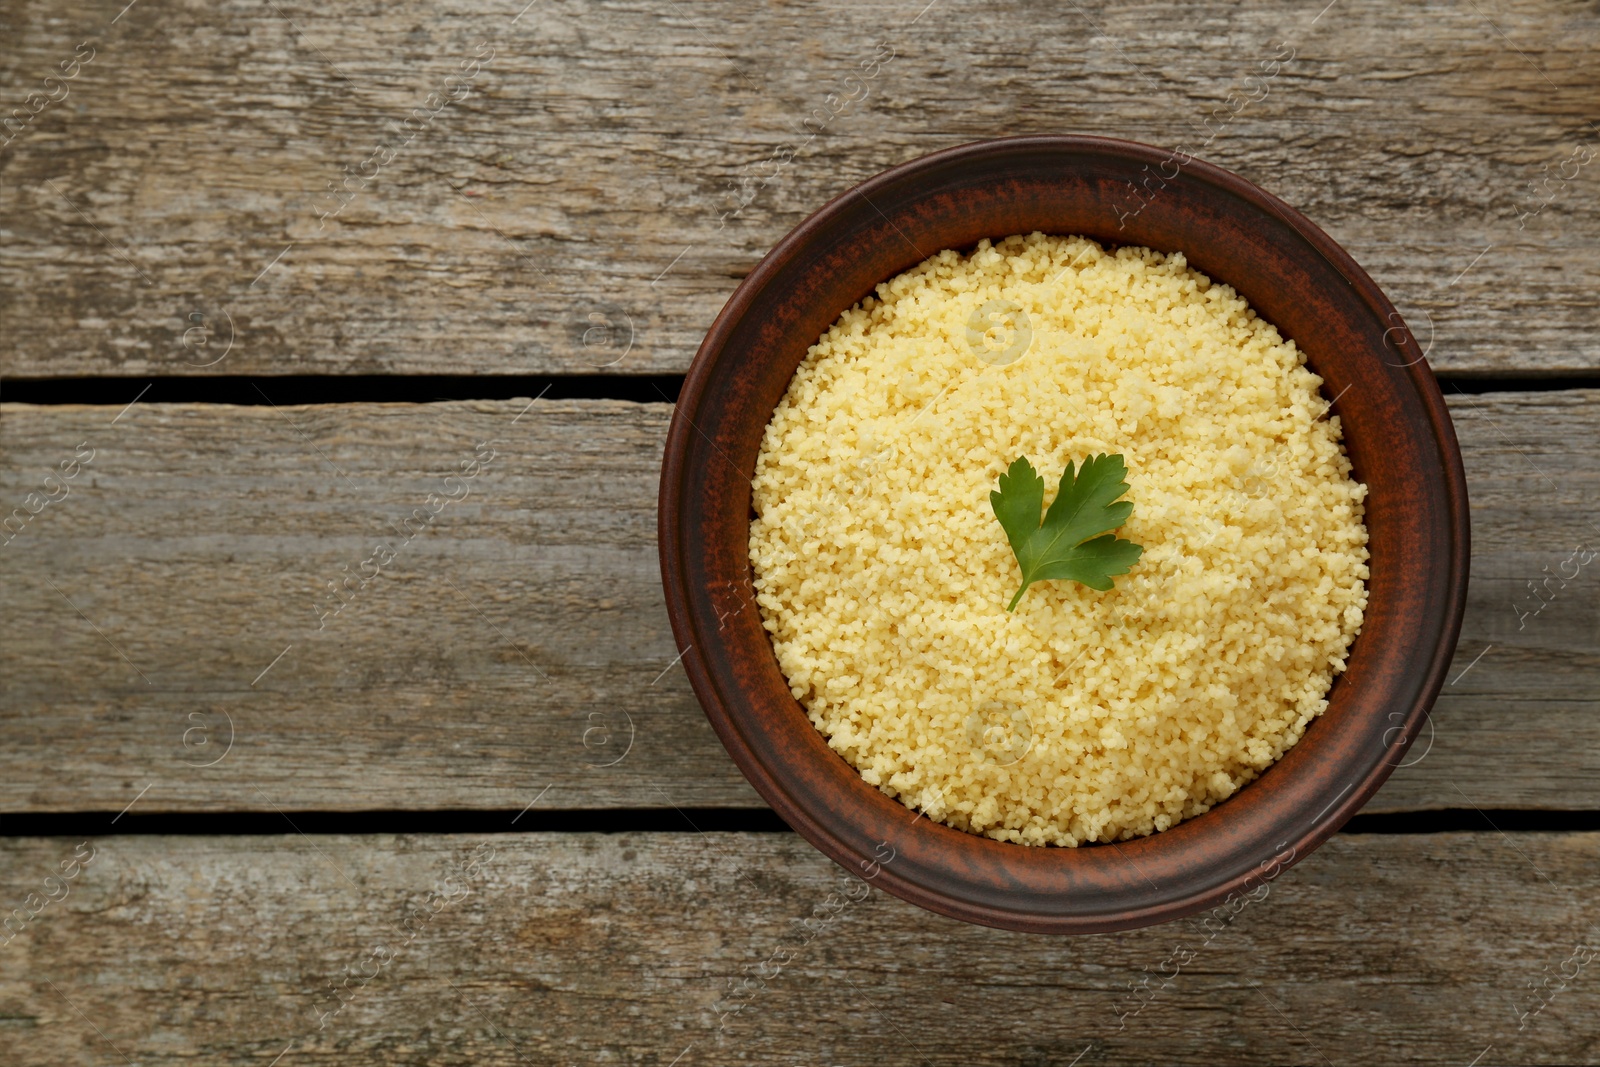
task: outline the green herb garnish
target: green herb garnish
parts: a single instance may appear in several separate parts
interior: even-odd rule
[[[1112,576],[1125,574],[1140,557],[1143,547],[1105,532],[1121,526],[1132,513],[1132,501],[1113,503],[1129,489],[1122,455],[1092,455],[1085,459],[1076,474],[1071,460],[1061,477],[1057,495],[1040,523],[1044,482],[1026,457],[1019,457],[999,479],[999,490],[990,493],[992,507],[1005,532],[1021,569],[1022,585],[1006,609],[1013,611],[1026,590],[1035,580],[1070,579],[1102,591],[1113,589]]]

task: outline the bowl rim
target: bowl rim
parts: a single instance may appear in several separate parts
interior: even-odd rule
[[[874,206],[872,193],[922,172],[990,154],[1036,149],[1099,153],[1156,166],[1185,157],[1180,167],[1188,175],[1221,188],[1292,229],[1342,277],[1378,321],[1398,323],[1396,346],[1409,360],[1403,367],[1440,455],[1450,540],[1443,625],[1424,665],[1423,679],[1393,747],[1403,752],[1418,733],[1441,688],[1455,652],[1465,611],[1470,559],[1470,515],[1463,459],[1444,397],[1421,349],[1398,311],[1349,253],[1299,210],[1239,175],[1180,150],[1096,135],[1034,134],[978,140],[927,153],[875,174],[835,195],[778,241],[738,285],[712,323],[694,357],[674,407],[665,447],[658,500],[658,550],[667,610],[687,677],[716,734],[755,791],[801,836],[848,871],[859,852],[792,796],[739,733],[700,647],[684,576],[679,521],[685,496],[684,463],[695,428],[687,413],[700,406],[717,365],[715,359],[765,286],[858,195]],[[900,877],[886,864],[872,876],[884,889],[927,910],[981,925],[1029,932],[1099,932],[1135,928],[1192,914],[1279,873],[1327,840],[1374,795],[1397,766],[1387,758],[1372,766],[1297,836],[1280,846],[1289,857],[1266,879],[1248,873],[1203,890],[1188,891],[1141,908],[1100,915],[1040,916],[954,897]]]

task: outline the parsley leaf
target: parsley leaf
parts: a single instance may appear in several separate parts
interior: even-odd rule
[[[1039,580],[1070,579],[1102,591],[1113,589],[1112,576],[1126,574],[1142,553],[1143,547],[1105,532],[1121,526],[1132,513],[1132,501],[1112,502],[1128,491],[1125,461],[1121,455],[1093,455],[1084,459],[1076,474],[1071,460],[1061,477],[1057,495],[1040,524],[1044,482],[1026,457],[1019,457],[999,479],[999,490],[990,493],[991,505],[1006,534],[1021,569],[1022,585],[1006,609],[1013,611],[1030,584]]]

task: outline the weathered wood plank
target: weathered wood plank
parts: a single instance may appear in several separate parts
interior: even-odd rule
[[[1236,911],[1124,934],[1060,939],[998,932],[929,915],[856,881],[793,835],[661,834],[96,839],[92,862],[0,952],[0,1032],[17,1067],[81,1064],[346,1064],[713,1063],[990,1065],[1096,1063],[1471,1063],[1492,1063],[1593,1062],[1600,1051],[1599,834],[1338,836]],[[75,853],[75,839],[0,840],[0,901],[19,904]]]
[[[137,405],[112,426],[113,409],[5,410],[6,496],[18,500],[83,439],[97,450],[65,499],[46,508],[0,552],[0,588],[14,629],[33,633],[0,649],[0,674],[9,679],[3,722],[23,776],[6,775],[5,807],[99,806],[155,781],[145,804],[278,806],[403,807],[427,805],[431,779],[468,807],[520,809],[549,785],[548,805],[663,804],[658,784],[680,805],[756,801],[723,756],[678,669],[654,684],[676,655],[664,617],[653,545],[654,495],[669,406],[542,402],[518,419],[527,402],[274,409]],[[323,626],[328,582],[377,570],[380,575]],[[197,769],[218,756],[233,722],[235,748],[213,768]],[[466,493],[428,522],[429,500]],[[380,541],[396,554],[385,566],[373,559]],[[470,480],[460,468],[488,455]],[[72,681],[87,666],[94,682]]]
[[[1600,805],[1600,752],[1589,739],[1600,722],[1600,507],[1600,391],[1450,396],[1449,400],[1466,467],[1472,514],[1473,559],[1467,611],[1453,669],[1415,750],[1370,806],[1376,811],[1408,807],[1562,806],[1563,795],[1577,808]],[[1502,795],[1490,782],[1507,771],[1511,759],[1550,776],[1546,785]]]
[[[1600,10],[1551,0],[1397,8],[1377,0],[1296,6],[1190,0],[1138,5],[815,0],[797,5],[542,2],[522,11],[459,3],[201,4],[34,3],[0,4],[6,103],[43,106],[1,150],[0,373],[9,376],[192,374],[681,371],[733,285],[797,220],[858,179],[930,150],[998,134],[1076,130],[1190,147],[1298,204],[1356,255],[1399,302],[1438,367],[1461,372],[1572,372],[1600,368],[1600,200],[1594,194],[1600,131],[1591,124]],[[413,119],[414,134],[393,132],[419,105],[440,110]]]
[[[655,490],[669,406],[606,402],[516,401],[298,407],[138,404],[130,408],[4,406],[0,427],[0,499],[15,508],[32,492],[59,495],[0,547],[0,598],[8,625],[0,656],[0,810],[118,810],[148,784],[139,810],[436,808],[520,809],[549,785],[542,806],[710,806],[759,804],[713,735],[683,677],[662,605],[654,543]],[[1600,549],[1600,391],[1462,396],[1452,402],[1466,458],[1474,516],[1475,559],[1465,635],[1431,733],[1375,802],[1379,808],[1600,806],[1600,557],[1583,566],[1574,546]],[[327,582],[377,572],[326,625]],[[94,454],[71,480],[43,480],[77,451]],[[477,457],[488,457],[471,479],[445,481]],[[1526,585],[1549,574],[1558,576],[1536,596]],[[443,510],[426,523],[431,493]]]

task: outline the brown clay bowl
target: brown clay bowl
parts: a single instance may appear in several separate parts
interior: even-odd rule
[[[1234,174],[1183,155],[1140,144],[1092,137],[1036,135],[971,144],[935,153],[882,173],[830,202],[784,238],[737,288],[698,349],[671,422],[659,499],[659,549],[669,617],[694,690],[719,737],[756,790],[796,831],[845,868],[916,905],[970,922],[1023,931],[1092,932],[1138,927],[1193,913],[1259,886],[1324,841],[1372,796],[1405,752],[1437,694],[1457,641],[1468,575],[1469,519],[1463,467],[1452,425],[1435,380],[1393,305],[1348,254],[1298,211]],[[1279,763],[1211,811],[1141,840],[1073,848],[1025,847],[976,836],[932,822],[867,784],[824,740],[789,693],[755,605],[747,550],[754,463],[765,426],[809,345],[872,287],[940,250],[1037,230],[1184,253],[1193,267],[1233,287],[1303,350],[1340,416],[1355,476],[1369,486],[1370,607],[1327,708]]]

